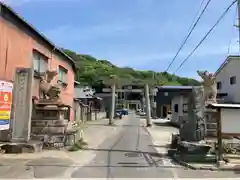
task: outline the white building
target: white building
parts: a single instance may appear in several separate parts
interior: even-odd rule
[[[228,56],[227,58],[222,64],[216,72],[215,74],[217,83],[218,94],[225,94],[224,101],[224,103],[240,103],[240,56]]]
[[[171,122],[174,124],[178,125],[182,124],[181,120],[188,116],[188,107],[189,93],[179,93],[179,94],[172,97],[171,105],[172,113],[172,117]]]

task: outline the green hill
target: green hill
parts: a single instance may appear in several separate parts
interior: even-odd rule
[[[99,60],[89,55],[79,54],[67,49],[63,49],[64,52],[76,61],[76,63],[79,68],[76,79],[78,81],[82,84],[87,84],[95,87],[102,84],[103,80],[109,79],[109,76],[116,75],[121,82],[126,84],[127,83],[141,84],[147,81],[151,84],[158,85],[197,85],[201,84],[197,80],[173,75],[166,72],[155,72],[151,71],[135,70],[129,67],[118,67],[114,65],[110,62],[106,60]]]

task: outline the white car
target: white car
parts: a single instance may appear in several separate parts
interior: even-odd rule
[[[170,111],[168,111],[167,115],[167,119],[170,120],[172,119],[172,112]]]
[[[138,113],[140,114],[138,115],[142,116],[145,116],[146,114],[147,113],[142,111]]]
[[[147,114],[140,109],[137,109],[137,114],[141,116],[145,116]]]

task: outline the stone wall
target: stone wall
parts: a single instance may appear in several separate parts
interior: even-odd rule
[[[92,120],[97,120],[98,120],[106,118],[106,112],[97,112],[97,113],[96,115],[94,111],[93,110],[92,116]],[[96,118],[97,118],[98,119],[96,119]]]

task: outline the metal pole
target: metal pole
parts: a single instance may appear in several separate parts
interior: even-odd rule
[[[146,106],[146,115],[147,113],[146,122],[147,127],[151,127],[152,126],[151,117],[151,109],[150,105],[149,92],[149,85],[147,84],[145,84],[145,92]]]

